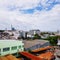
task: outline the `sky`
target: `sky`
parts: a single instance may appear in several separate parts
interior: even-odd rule
[[[8,30],[11,29],[11,24],[15,29],[22,30],[27,30],[36,29],[40,29],[42,31],[53,31],[60,30],[60,0],[0,0],[0,30],[3,29],[1,30],[8,29]]]

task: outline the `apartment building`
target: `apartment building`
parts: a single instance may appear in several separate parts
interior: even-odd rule
[[[12,40],[0,40],[0,56],[3,56],[8,54],[12,54],[17,56],[18,54],[18,52],[24,51],[24,43],[22,41],[14,40],[10,41]]]

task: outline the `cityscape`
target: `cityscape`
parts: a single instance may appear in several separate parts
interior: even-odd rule
[[[0,60],[60,60],[60,0],[0,0]]]
[[[32,60],[30,59],[35,60],[42,60],[46,59],[47,60],[51,60],[51,59],[55,60],[59,59],[60,55],[60,47],[59,49],[60,45],[60,31],[58,30],[55,32],[50,32],[46,31],[48,32],[43,32],[38,29],[32,30],[27,31],[17,30],[13,27],[11,27],[11,30],[0,30],[0,56],[3,56],[1,57],[0,58],[2,60],[9,59],[7,60],[12,59],[16,60],[14,59],[21,60]]]

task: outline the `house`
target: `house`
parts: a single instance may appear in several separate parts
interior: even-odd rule
[[[26,51],[30,50],[39,49],[37,48],[45,47],[50,45],[49,41],[43,40],[39,40],[35,39],[37,40],[25,40],[23,41],[25,50],[28,50]]]
[[[0,40],[0,56],[3,56],[8,54],[12,54],[17,56],[18,54],[18,52],[20,52],[24,51],[24,43],[22,41],[14,40],[10,41],[12,40]]]

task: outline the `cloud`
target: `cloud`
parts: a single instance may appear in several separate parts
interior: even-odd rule
[[[25,8],[26,9],[34,7],[38,4],[40,0],[0,0],[0,5],[4,7],[5,6],[9,7],[10,8],[14,8],[12,7],[19,8]]]
[[[59,19],[60,21],[60,0],[23,0],[25,1],[21,0],[0,0],[0,27],[1,25],[0,29],[5,29],[6,28],[10,29],[11,24],[17,29],[21,29],[25,30],[34,29],[49,30],[55,30],[60,29],[59,25],[60,25],[59,21],[60,23]],[[48,7],[53,7],[51,9]]]

